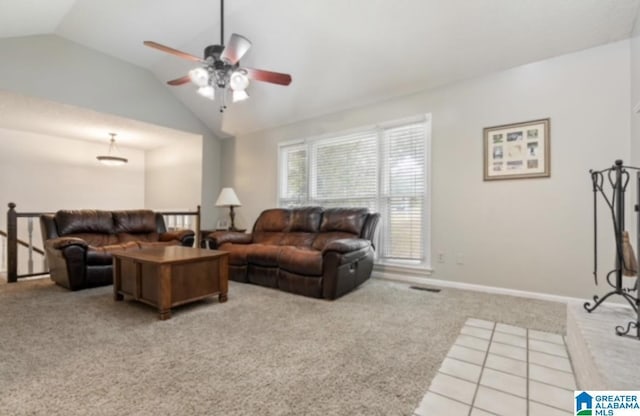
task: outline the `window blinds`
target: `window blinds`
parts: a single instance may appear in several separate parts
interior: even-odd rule
[[[382,225],[386,232],[382,235],[381,254],[382,258],[420,261],[424,261],[424,201],[426,184],[425,167],[425,140],[424,123],[416,123],[408,125],[386,129],[382,131],[382,163],[383,168],[382,181],[381,203]]]

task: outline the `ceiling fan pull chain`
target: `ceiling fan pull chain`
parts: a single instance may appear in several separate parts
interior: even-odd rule
[[[220,113],[223,113],[226,108],[227,108],[226,102],[227,96],[227,92],[226,88],[221,90],[222,94],[220,95],[222,96],[221,100]]]

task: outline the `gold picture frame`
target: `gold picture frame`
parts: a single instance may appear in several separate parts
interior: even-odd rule
[[[508,179],[518,179],[550,177],[550,118],[483,128],[484,143],[483,150],[484,154],[483,175],[485,181]]]

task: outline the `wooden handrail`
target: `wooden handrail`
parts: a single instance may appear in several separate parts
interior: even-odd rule
[[[33,251],[42,255],[46,255],[45,254],[44,250],[34,246],[32,246]],[[21,239],[16,240],[18,244],[24,247],[29,248],[29,244]],[[8,238],[8,235],[6,231],[0,230],[0,236],[3,236]]]

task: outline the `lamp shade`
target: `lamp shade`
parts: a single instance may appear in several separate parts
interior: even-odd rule
[[[233,188],[227,187],[222,189],[218,197],[216,202],[216,206],[240,206],[242,205],[234,191]]]

